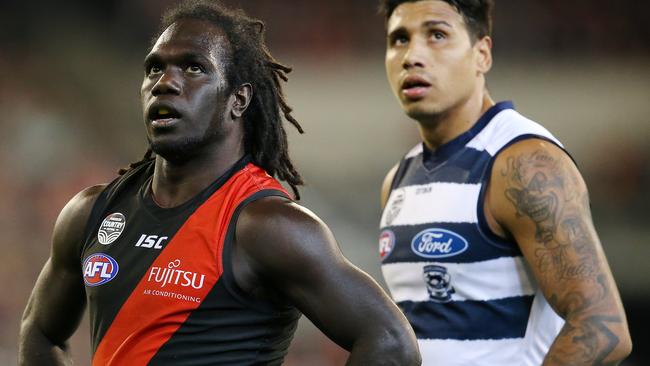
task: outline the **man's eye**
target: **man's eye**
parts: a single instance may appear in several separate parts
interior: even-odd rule
[[[197,65],[190,65],[186,68],[186,72],[187,72],[191,74],[196,74],[203,73],[203,69],[201,66]]]
[[[149,67],[147,73],[149,75],[156,75],[162,72],[162,69],[157,65],[153,65]]]
[[[409,40],[408,39],[407,37],[403,36],[397,36],[393,38],[391,43],[396,46],[399,46],[407,44]]]
[[[436,40],[441,40],[446,38],[446,34],[442,32],[437,31],[432,33],[432,37]]]

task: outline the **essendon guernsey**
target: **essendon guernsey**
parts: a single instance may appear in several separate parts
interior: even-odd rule
[[[231,246],[237,217],[242,207],[253,200],[272,195],[289,196],[280,184],[263,170],[244,158],[197,196],[180,206],[166,209],[158,207],[151,197],[152,163],[137,167],[108,185],[94,206],[87,227],[85,245],[80,259],[90,313],[93,356],[93,366],[122,365],[278,365],[282,362],[295,329],[299,313],[294,307],[283,307],[248,297],[234,282],[230,259]]]

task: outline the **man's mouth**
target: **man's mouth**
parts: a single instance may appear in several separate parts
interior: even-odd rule
[[[423,98],[427,94],[431,88],[431,83],[421,77],[417,76],[409,76],[402,81],[401,87],[401,91],[404,96],[408,99],[415,100]]]
[[[166,127],[170,126],[178,121],[182,116],[177,110],[170,106],[162,105],[152,105],[149,110],[148,118],[151,122],[152,127],[157,128]]]

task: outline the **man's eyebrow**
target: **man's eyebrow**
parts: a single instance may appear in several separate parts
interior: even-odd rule
[[[424,21],[421,25],[422,28],[428,28],[437,26],[442,25],[450,28],[454,28],[453,27],[449,22],[442,20],[426,20],[428,21]],[[401,26],[397,28],[389,31],[387,35],[389,38],[395,35],[395,34],[399,34],[407,32],[407,31],[406,27],[402,26]]]
[[[453,28],[451,24],[445,21],[441,20],[429,20],[422,23],[422,27],[432,27],[440,25],[442,25],[446,26],[450,28]]]
[[[156,53],[149,53],[145,58],[143,62],[143,64],[145,67],[150,64],[155,62],[159,62],[160,60],[160,56]]]
[[[407,32],[406,28],[403,26],[401,26],[388,32],[387,37],[390,38],[397,34],[402,34]]]
[[[183,52],[183,53],[172,55],[169,58],[171,62],[201,62],[211,64],[211,62],[209,58],[202,54],[193,52]],[[154,63],[158,62],[158,63],[162,62],[163,58],[161,55],[155,52],[152,52],[146,56],[143,63],[145,66]]]

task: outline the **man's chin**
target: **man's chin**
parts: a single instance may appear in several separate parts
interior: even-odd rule
[[[199,141],[187,140],[183,141],[174,142],[168,141],[150,141],[150,147],[155,154],[174,164],[183,164],[190,160],[195,156],[196,156],[201,144]]]
[[[408,117],[417,121],[426,121],[434,119],[442,113],[438,108],[430,105],[423,105],[423,103],[418,105],[413,105],[403,106],[404,111]]]

